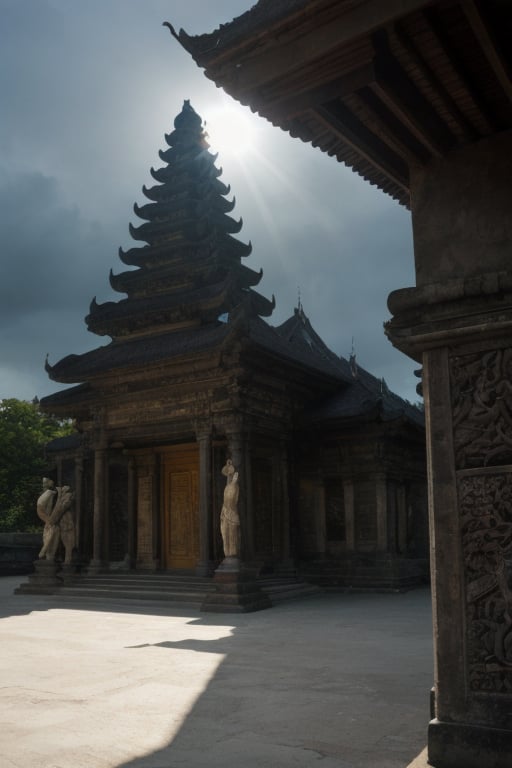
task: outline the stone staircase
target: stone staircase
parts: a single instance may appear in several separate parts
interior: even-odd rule
[[[116,601],[142,601],[181,605],[199,608],[206,594],[214,589],[211,579],[190,574],[165,572],[159,573],[113,572],[101,574],[86,574],[78,576],[58,589],[56,594],[76,600],[83,598],[98,600],[105,599]]]
[[[75,601],[83,599],[119,601],[130,600],[200,608],[207,594],[216,590],[212,578],[198,576],[185,572],[173,572],[147,573],[132,571],[134,572],[112,572],[100,574],[84,574],[75,577],[53,591],[55,595]],[[269,575],[258,578],[257,583],[261,590],[268,595],[273,605],[288,600],[316,594],[322,591],[318,586],[302,582],[293,575]],[[20,593],[29,593],[33,591],[28,583],[16,591]]]

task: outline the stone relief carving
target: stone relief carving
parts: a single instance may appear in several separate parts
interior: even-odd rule
[[[512,473],[502,474],[486,474],[459,477],[458,483],[462,542],[466,576],[467,646],[469,684],[472,691],[512,694]]]
[[[457,469],[512,464],[512,349],[508,348],[501,350],[493,350],[488,352],[451,358],[451,384],[455,457]]]
[[[238,511],[239,485],[238,482],[239,475],[234,466],[231,459],[228,459],[225,466],[222,469],[222,473],[226,478],[226,482],[220,519],[221,532],[224,552],[226,558],[238,558],[240,553],[240,521]]]

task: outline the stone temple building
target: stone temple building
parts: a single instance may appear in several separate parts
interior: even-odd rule
[[[148,202],[134,210],[143,223],[129,229],[134,240],[145,243],[118,254],[126,270],[110,275],[110,285],[125,297],[101,304],[93,300],[86,321],[89,330],[111,341],[84,354],[68,356],[46,369],[53,380],[74,385],[41,400],[43,410],[75,420],[77,433],[47,446],[57,482],[76,489],[77,559],[95,573],[123,560],[128,568],[140,571],[184,571],[210,576],[223,558],[219,521],[225,480],[220,472],[228,456],[240,474],[241,561],[258,573],[300,573],[325,586],[405,588],[426,579],[428,545],[423,414],[362,368],[332,353],[313,329],[300,303],[288,320],[276,328],[267,322],[276,304],[255,290],[263,275],[246,264],[252,248],[237,238],[243,224],[230,216],[234,206],[207,144],[201,119],[186,100],[160,155],[164,166],[151,172],[156,185],[142,189]]]

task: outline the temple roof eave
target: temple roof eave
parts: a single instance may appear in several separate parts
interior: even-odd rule
[[[218,323],[204,328],[167,331],[150,337],[132,338],[124,338],[79,355],[69,355],[52,367],[52,380],[62,383],[91,382],[115,372],[146,369],[152,365],[161,365],[163,361],[171,364],[175,360],[206,353],[211,354],[215,349],[220,348],[229,331],[227,324]]]

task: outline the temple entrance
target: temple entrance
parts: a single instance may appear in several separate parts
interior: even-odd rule
[[[182,445],[167,449],[163,455],[162,492],[163,501],[162,510],[163,531],[162,550],[163,567],[168,569],[177,568],[194,568],[199,558],[199,521],[198,517],[199,507],[199,452],[196,444]]]

